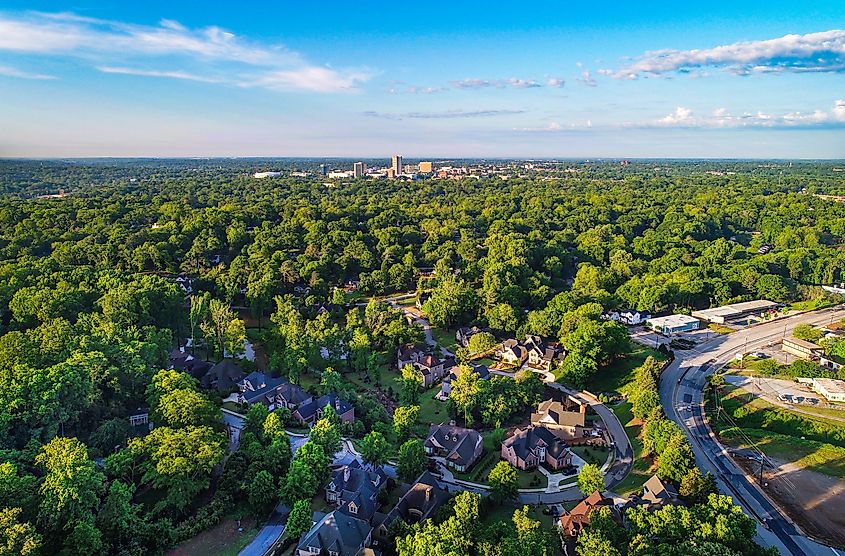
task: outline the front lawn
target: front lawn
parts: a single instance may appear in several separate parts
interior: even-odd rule
[[[576,454],[588,463],[594,464],[600,467],[607,461],[609,451],[607,447],[601,446],[575,446],[571,448],[572,452]]]
[[[604,392],[627,394],[632,386],[635,378],[635,370],[643,364],[650,355],[660,361],[665,361],[667,356],[660,352],[648,347],[634,344],[635,348],[631,353],[615,361],[607,367],[601,369],[587,381],[587,390],[597,395]]]
[[[451,331],[447,329],[436,327],[432,327],[431,332],[434,339],[439,345],[454,353],[458,347],[455,335],[456,331]]]

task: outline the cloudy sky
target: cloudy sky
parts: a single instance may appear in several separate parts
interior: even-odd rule
[[[845,12],[841,1],[645,2],[428,2],[424,3],[348,2],[215,2],[147,1],[103,6],[101,1],[77,0],[72,3],[5,0],[0,7],[0,156],[387,156],[397,152],[409,157],[758,157],[845,158]]]

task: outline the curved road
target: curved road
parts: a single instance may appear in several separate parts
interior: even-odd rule
[[[838,552],[805,536],[734,462],[725,449],[716,439],[705,422],[703,412],[703,391],[707,376],[724,366],[738,353],[745,353],[770,343],[779,341],[798,324],[825,324],[845,317],[845,310],[834,308],[794,315],[747,328],[726,336],[721,336],[700,344],[693,350],[675,352],[676,358],[662,373],[660,385],[660,399],[668,417],[682,426],[691,442],[699,467],[715,475],[721,491],[731,495],[747,514],[758,520],[758,539],[765,545],[777,547],[783,555],[804,556],[835,556]]]

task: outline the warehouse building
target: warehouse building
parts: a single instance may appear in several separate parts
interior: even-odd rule
[[[781,306],[777,303],[765,300],[757,300],[732,304],[719,307],[701,310],[692,312],[692,316],[704,321],[713,323],[722,324],[730,322],[745,323],[747,319],[752,318],[756,320],[763,317],[767,312],[778,309]]]

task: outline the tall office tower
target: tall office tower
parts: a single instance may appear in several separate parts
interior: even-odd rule
[[[420,161],[418,167],[419,172],[422,173],[431,173],[433,169],[433,165],[432,162],[428,161]]]
[[[394,172],[394,176],[400,176],[403,172],[403,161],[401,155],[394,155],[392,158],[392,168]]]
[[[324,176],[327,175],[328,171],[326,164],[320,164],[319,167],[319,171],[320,175]]]
[[[363,162],[355,162],[353,166],[353,177],[358,178],[364,177],[365,166]]]

